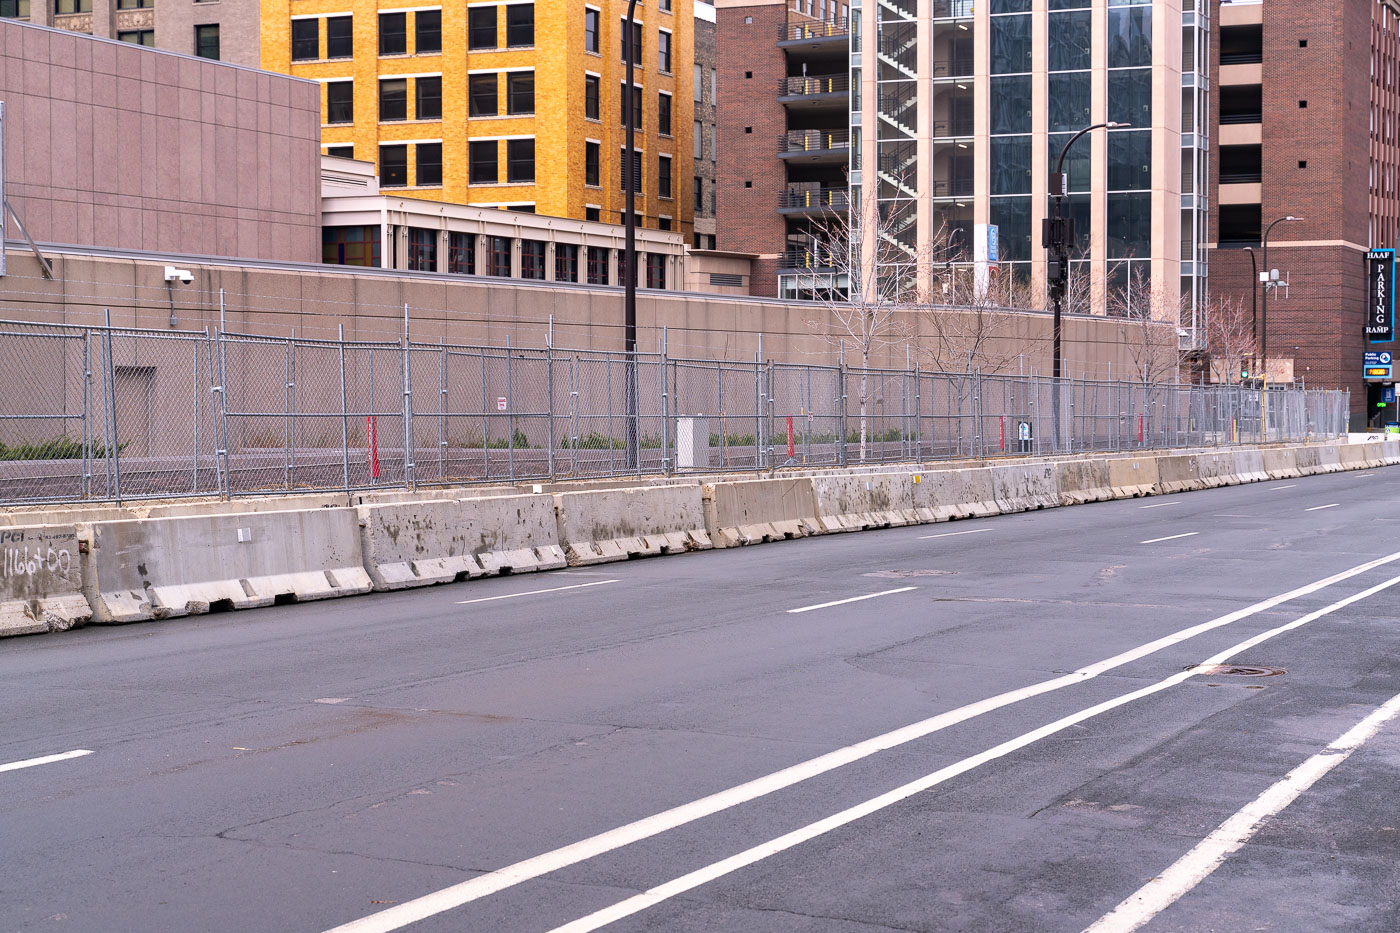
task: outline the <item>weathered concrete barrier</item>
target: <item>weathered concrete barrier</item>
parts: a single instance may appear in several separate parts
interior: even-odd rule
[[[0,637],[65,630],[84,624],[91,616],[91,608],[82,593],[82,578],[77,529],[76,525],[31,525],[0,528]]]
[[[1056,479],[1056,470],[1052,463],[1045,463],[1032,466],[988,467],[992,477],[994,497],[1002,513],[1007,513],[1057,507],[1061,505],[1061,498]]]
[[[557,493],[553,496],[558,524],[558,535],[569,565],[580,565],[712,548],[712,543],[705,527],[702,491],[699,485],[675,485],[626,489],[595,490],[575,493]]]
[[[1260,451],[1265,472],[1268,478],[1277,479],[1296,478],[1301,475],[1298,465],[1296,448],[1271,448]]]
[[[1338,447],[1339,464],[1344,468],[1349,470],[1373,467],[1377,465],[1376,461],[1369,456],[1368,445],[1360,444],[1349,444]]]
[[[1107,460],[1066,460],[1054,462],[1055,477],[1061,498],[1061,504],[1070,505],[1109,500],[1117,497],[1111,482],[1109,464]]]
[[[1317,446],[1318,472],[1329,473],[1338,472],[1345,469],[1341,463],[1339,447],[1333,443],[1332,445]]]
[[[985,468],[941,469],[920,474],[912,489],[914,512],[919,521],[925,523],[1000,514],[1000,509],[996,501],[990,469]]]
[[[1198,472],[1197,457],[1185,455],[1170,455],[1156,458],[1160,492],[1171,493],[1205,488]]]
[[[1269,477],[1264,465],[1263,451],[1257,449],[1243,449],[1232,452],[1234,467],[1234,473],[1240,483],[1249,483],[1266,481]]]
[[[1234,451],[1219,453],[1205,453],[1194,456],[1195,472],[1203,487],[1210,488],[1237,484],[1241,481],[1235,470]]]
[[[817,508],[811,480],[807,478],[777,478],[705,484],[702,490],[705,513],[705,525],[715,547],[732,547],[802,537],[824,531],[817,517]]]
[[[842,532],[916,524],[920,521],[914,511],[911,473],[864,473],[844,476],[813,476],[811,480],[818,518],[826,532]]]
[[[1400,464],[1400,440],[1394,441],[1388,440],[1382,442],[1381,446],[1382,450],[1382,460],[1387,465],[1395,465]]]
[[[1320,448],[1316,446],[1295,447],[1295,461],[1300,476],[1313,475],[1324,472],[1320,460]]]
[[[566,567],[566,560],[559,542],[553,497],[546,495],[512,495],[461,500],[441,500],[365,505],[357,507],[365,566],[377,591],[457,581],[491,574],[529,572]]]
[[[336,508],[101,522],[91,524],[92,545],[83,570],[83,589],[97,622],[120,623],[201,613],[220,608],[238,609],[269,605],[282,600],[303,601],[362,593],[371,590],[371,581],[363,566],[357,512],[348,508]]]
[[[1107,461],[1109,473],[1109,482],[1116,498],[1128,498],[1155,495],[1158,491],[1159,476],[1157,458],[1115,458]]]

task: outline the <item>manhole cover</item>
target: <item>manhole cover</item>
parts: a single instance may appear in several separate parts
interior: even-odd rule
[[[1210,667],[1199,671],[1201,675],[1216,677],[1223,676],[1252,677],[1264,677],[1281,675],[1287,672],[1284,668],[1268,666],[1240,665],[1223,664]]]
[[[912,569],[908,570],[889,570],[866,573],[862,576],[868,577],[900,579],[914,577],[923,577],[947,575],[958,575],[958,571],[928,569]]]

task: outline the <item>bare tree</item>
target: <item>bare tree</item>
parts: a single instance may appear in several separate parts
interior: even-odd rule
[[[1259,353],[1253,318],[1239,298],[1212,294],[1205,307],[1206,346],[1211,360],[1210,368],[1211,380],[1229,384],[1233,373],[1237,382],[1242,371],[1252,370]]]
[[[1148,386],[1180,381],[1181,356],[1175,332],[1180,322],[1182,304],[1180,299],[1169,297],[1163,291],[1152,286],[1150,278],[1138,264],[1134,264],[1128,279],[1122,288],[1110,290],[1106,297],[1107,313],[1125,320],[1128,324],[1120,329],[1121,338],[1133,367],[1129,380]]]

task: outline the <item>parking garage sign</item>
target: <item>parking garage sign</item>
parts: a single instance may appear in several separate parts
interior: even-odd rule
[[[1394,325],[1395,249],[1372,249],[1367,251],[1367,297],[1368,305],[1365,329],[1366,338],[1372,343],[1389,342],[1394,338]]]

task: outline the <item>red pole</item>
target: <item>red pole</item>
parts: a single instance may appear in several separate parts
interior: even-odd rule
[[[1005,451],[1005,416],[999,416],[1000,450]]]
[[[1144,431],[1144,416],[1140,412],[1137,439],[1137,440],[1140,445],[1143,441]]]
[[[795,458],[794,418],[790,415],[786,417],[787,445],[787,454],[789,458]]]
[[[380,473],[377,446],[377,421],[374,415],[367,416],[369,437],[369,471],[371,479],[379,479]]]

